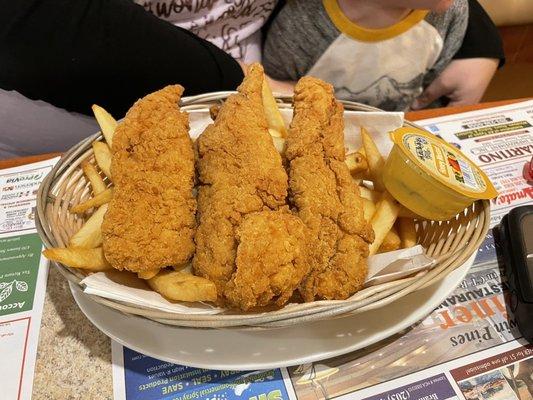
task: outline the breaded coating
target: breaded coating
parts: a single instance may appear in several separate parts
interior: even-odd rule
[[[194,253],[194,242],[196,202],[192,192],[195,177],[193,145],[189,135],[188,114],[180,111],[178,104],[184,89],[180,85],[168,86],[137,101],[117,128],[113,138],[111,174],[115,187],[114,194],[102,226],[104,254],[114,268],[137,272],[170,266],[184,265]]]
[[[262,101],[261,89],[264,76],[262,67],[258,64],[253,64],[239,89],[239,93],[229,97],[219,111],[214,123],[205,130],[197,141],[199,182],[198,195],[198,211],[199,226],[195,237],[196,251],[193,262],[194,272],[215,282],[219,295],[224,296],[227,284],[235,275],[239,241],[237,231],[248,214],[264,211],[276,211],[286,207],[288,177],[282,165],[281,157],[276,150],[269,134]],[[232,285],[230,298],[219,300],[235,306],[249,307],[253,304],[263,304],[267,301],[264,292],[258,293],[255,302],[249,299],[249,293],[239,293],[245,284],[243,276],[249,277],[241,268],[249,268],[244,264],[239,266],[239,283]],[[263,262],[271,267],[268,272],[251,265],[256,272],[275,277],[275,268],[286,268],[286,257],[271,253]],[[288,215],[281,217],[276,213],[271,217],[262,212],[260,217],[271,221],[260,226],[273,230],[273,224],[282,224],[277,229],[283,232],[285,221],[292,218]],[[259,239],[256,234],[249,233],[246,227],[240,233],[245,240]],[[271,295],[287,299],[294,289],[285,286],[290,293],[280,293],[273,289]],[[250,243],[243,248],[247,259],[251,259],[254,245]],[[254,280],[266,277],[254,276]],[[274,283],[273,287],[279,287],[278,283]],[[270,231],[263,234],[271,235]]]
[[[298,214],[309,230],[310,252],[310,273],[304,279],[299,289],[304,301],[312,301],[316,299],[346,299],[362,287],[367,273],[368,243],[373,242],[373,232],[363,215],[363,206],[358,189],[352,179],[345,163],[343,107],[334,97],[332,86],[316,78],[304,77],[296,84],[294,100],[294,115],[287,138],[286,156],[290,164],[289,182],[290,188],[290,196],[297,209]]]
[[[305,244],[305,237],[306,229],[301,219],[287,212],[281,211],[277,212],[265,211],[246,215],[236,231],[237,246],[236,269],[231,280],[227,284],[225,293],[231,304],[235,305],[244,310],[273,303],[280,306],[286,303],[309,269]]]

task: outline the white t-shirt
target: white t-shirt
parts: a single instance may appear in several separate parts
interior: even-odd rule
[[[261,60],[261,28],[265,23],[275,7],[277,0],[132,0],[142,6],[148,11],[158,17],[190,31],[198,36],[211,42],[237,59],[248,63]]]
[[[461,46],[468,23],[468,0],[456,0],[446,12],[440,13],[423,10],[413,10],[401,20],[390,26],[379,29],[369,29],[352,22],[344,13],[337,0],[296,0],[287,2],[270,27],[263,54],[263,63],[266,73],[274,79],[296,81],[307,74],[324,80],[334,85],[337,98],[364,103],[390,111],[406,111],[422,92],[447,66]]]

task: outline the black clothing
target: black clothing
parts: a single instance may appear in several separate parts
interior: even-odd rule
[[[497,28],[486,12],[477,0],[469,0],[469,19],[466,33],[461,47],[454,57],[455,59],[478,58],[488,58],[499,59],[499,67],[503,66],[505,62],[505,57],[501,38]]]
[[[0,0],[0,89],[15,90],[31,99],[45,101],[61,108],[86,114],[91,114],[90,106],[95,103],[101,105],[118,118],[122,117],[130,106],[139,98],[166,85],[178,83],[185,87],[185,95],[192,95],[211,91],[235,89],[243,78],[242,70],[233,58],[212,44],[185,30],[157,18],[129,0]]]
[[[168,84],[179,83],[185,87],[185,95],[192,95],[211,91],[235,89],[243,78],[242,70],[233,58],[212,44],[183,29],[157,18],[129,0],[0,0],[0,89],[17,91],[30,99],[45,101],[57,107],[90,115],[90,106],[95,103],[101,105],[118,118],[122,117],[130,106],[139,98]],[[502,66],[504,59],[502,45],[497,29],[476,0],[469,0],[470,10],[469,24],[462,46],[453,58],[471,58],[475,57],[498,58]],[[275,10],[282,8],[282,0]]]

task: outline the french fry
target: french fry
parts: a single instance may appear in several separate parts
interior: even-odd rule
[[[370,179],[373,181],[375,189],[381,191],[385,190],[382,179],[382,175],[385,163],[385,162],[375,143],[371,137],[365,129],[361,127],[361,134],[363,145],[365,149],[366,159],[368,164],[369,174]]]
[[[373,202],[374,203],[376,203],[381,199],[382,195],[380,192],[374,191],[367,188],[363,186],[359,186],[360,196]]]
[[[360,153],[356,152],[352,153],[346,155],[345,162],[349,169],[352,174],[356,174],[368,170],[368,164],[366,158]]]
[[[375,204],[370,200],[365,198],[362,198],[363,203],[363,207],[364,217],[366,221],[370,221],[372,217],[375,212],[376,208]]]
[[[102,247],[89,249],[77,248],[50,248],[43,251],[43,255],[50,260],[61,263],[70,267],[96,272],[102,271],[111,270],[112,268],[105,258]]]
[[[415,225],[413,219],[409,218],[399,218],[398,223],[399,232],[401,241],[401,248],[409,248],[415,246],[417,243],[417,237]]]
[[[388,192],[384,192],[382,198],[376,206],[376,210],[371,220],[371,224],[374,231],[375,237],[374,242],[369,247],[369,254],[371,255],[376,254],[387,234],[393,226],[398,214],[399,206],[397,202],[392,197]]]
[[[358,176],[358,173],[355,177],[353,175],[352,177],[352,181],[357,185],[355,186],[360,186],[361,182],[362,182],[362,178]]]
[[[220,110],[220,105],[216,104],[214,105],[212,105],[209,109],[210,116],[213,121],[215,121],[217,117]]]
[[[147,280],[148,285],[167,299],[177,301],[187,301],[191,302],[198,301],[216,301],[217,297],[217,293],[215,284],[209,280],[188,273],[166,270],[164,270],[152,278]]]
[[[89,181],[91,185],[94,194],[97,195],[102,192],[106,190],[106,185],[102,178],[93,165],[87,161],[82,162],[82,169],[86,177]]]
[[[398,217],[404,218],[419,219],[426,219],[416,214],[410,210],[403,206],[400,206]]]
[[[280,154],[283,154],[285,150],[285,139],[280,137],[272,136],[273,141],[275,146],[277,150]]]
[[[183,273],[187,273],[192,274],[192,264],[189,262],[184,264],[178,265],[174,265],[173,268],[176,271],[180,271]]]
[[[101,227],[103,219],[109,205],[104,204],[95,211],[78,232],[69,239],[69,247],[78,248],[84,248],[89,249],[99,247],[102,243],[102,236]]]
[[[92,145],[97,164],[107,177],[111,180],[111,164],[112,156],[111,152],[109,148],[105,143],[96,141]]]
[[[263,105],[268,126],[270,134],[275,137],[281,137],[283,138],[287,136],[287,132],[284,121],[282,117],[277,104],[267,80],[265,76],[262,85],[262,95]]]
[[[138,272],[137,274],[140,279],[142,279],[147,280],[152,278],[158,274],[160,270],[161,269],[151,269],[153,270],[149,270]]]
[[[112,148],[112,141],[115,130],[118,124],[116,120],[103,108],[97,105],[93,105],[92,110],[99,125],[106,141],[109,147]]]
[[[395,228],[393,226],[389,232],[388,231],[380,247],[379,248],[378,253],[380,253],[392,251],[397,250],[400,248],[401,244],[401,240]]]
[[[78,214],[83,213],[88,210],[94,207],[98,207],[102,205],[110,202],[113,196],[113,188],[109,188],[84,202],[72,207],[70,212]]]

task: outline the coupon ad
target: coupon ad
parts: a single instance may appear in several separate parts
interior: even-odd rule
[[[48,263],[41,255],[42,243],[35,229],[35,219],[36,195],[39,185],[56,162],[58,158],[9,169],[0,170],[0,355],[0,378],[1,398],[10,399],[30,399],[32,394],[32,386],[42,312],[46,288],[46,282],[48,271]]]
[[[140,400],[171,400],[212,399],[280,400],[288,399],[289,395],[284,376],[287,372],[281,369],[258,371],[221,371],[190,367],[164,362],[142,354],[123,346],[113,341],[112,346],[115,399]]]

